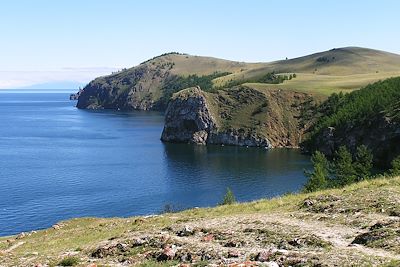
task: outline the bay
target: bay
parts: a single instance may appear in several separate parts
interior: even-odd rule
[[[100,217],[129,216],[161,213],[167,204],[174,209],[214,206],[220,202],[227,188],[231,188],[239,202],[272,197],[299,190],[305,182],[303,170],[310,167],[309,157],[300,154],[298,150],[276,149],[268,151],[264,149],[222,146],[202,146],[182,144],[165,144],[160,141],[164,118],[162,113],[156,112],[89,111],[76,109],[74,101],[68,101],[69,91],[2,91],[0,97],[0,236],[15,234],[20,232],[46,228],[59,221],[71,218],[93,216]]]

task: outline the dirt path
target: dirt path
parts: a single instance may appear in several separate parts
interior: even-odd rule
[[[25,243],[26,242],[21,241],[19,242],[18,242],[14,244],[2,252],[8,253],[12,251]]]
[[[383,249],[366,247],[361,245],[351,244],[355,237],[366,231],[361,229],[341,224],[335,224],[309,219],[299,219],[304,214],[298,213],[296,217],[292,214],[270,214],[266,215],[260,214],[253,214],[227,217],[186,223],[175,227],[178,229],[181,227],[186,227],[195,229],[204,228],[212,229],[211,231],[222,233],[229,237],[225,241],[230,241],[229,236],[237,238],[247,244],[234,249],[240,254],[245,255],[256,253],[265,248],[264,243],[250,242],[247,240],[254,237],[241,234],[250,228],[257,229],[271,229],[281,233],[284,237],[283,230],[289,236],[294,235],[299,237],[310,236],[315,236],[332,245],[332,250],[337,251],[347,251],[351,254],[361,254],[367,256],[371,256],[380,257],[388,259],[400,260],[400,256],[392,252]],[[210,249],[227,253],[233,249],[225,247],[222,242],[210,242],[208,243],[200,242],[201,237],[194,235],[187,237],[175,237],[175,239],[186,244],[185,246],[194,247],[201,249]],[[307,248],[303,251],[298,249],[292,251],[288,249],[288,253],[318,253],[318,250]]]

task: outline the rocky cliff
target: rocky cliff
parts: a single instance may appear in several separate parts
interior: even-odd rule
[[[204,92],[199,87],[187,89],[176,93],[172,98],[167,109],[165,117],[165,126],[161,137],[162,141],[201,144],[219,144],[269,148],[276,147],[297,147],[302,137],[305,127],[300,118],[300,114],[307,107],[306,103],[313,100],[309,95],[290,91],[274,90],[262,92],[245,86],[220,90],[215,93]]]
[[[178,94],[173,97],[167,109],[165,117],[165,124],[161,139],[168,142],[184,142],[200,144],[206,144],[209,138],[209,135],[216,131],[217,128],[215,119],[208,106],[204,92],[202,92],[200,88],[196,87],[183,90]]]
[[[134,109],[147,110],[153,109],[161,97],[160,89],[162,88],[164,81],[172,76],[169,71],[172,67],[172,64],[162,63],[164,64],[142,64],[135,68],[117,73],[107,76],[98,78],[90,82],[82,91],[78,100],[77,107],[89,109],[119,109],[130,110]]]
[[[189,87],[204,84],[211,88],[213,79],[230,73],[255,68],[261,64],[243,63],[207,57],[192,56],[184,54],[173,53],[169,53],[154,58],[142,63],[136,67],[125,69],[107,76],[97,78],[89,83],[83,90],[80,95],[78,100],[77,107],[83,109],[110,109],[133,110],[165,110],[169,99],[173,93]]]

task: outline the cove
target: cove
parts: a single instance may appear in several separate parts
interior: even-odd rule
[[[67,100],[70,92],[1,91],[0,96],[0,116],[2,124],[0,130],[0,236],[15,234],[20,232],[46,228],[59,221],[77,217],[89,216],[104,217],[141,215],[159,213],[168,205],[178,209],[197,207],[216,206],[221,200],[228,186],[232,189],[238,201],[249,201],[262,198],[268,198],[300,190],[306,179],[302,171],[310,167],[309,157],[301,154],[298,150],[284,149],[267,150],[263,149],[225,146],[207,146],[161,143],[160,138],[165,118],[162,113],[138,111],[134,112],[80,110],[74,107],[75,102]]]

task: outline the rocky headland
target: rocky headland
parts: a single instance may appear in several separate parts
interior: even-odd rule
[[[300,114],[308,107],[308,103],[313,100],[310,95],[303,93],[275,90],[263,92],[244,86],[238,86],[227,90],[220,90],[215,93],[204,92],[198,87],[186,89],[177,93],[172,97],[165,114],[165,125],[162,135],[161,140],[168,142],[175,142],[200,144],[231,145],[268,148],[279,147],[298,147],[306,126],[301,121]]]

